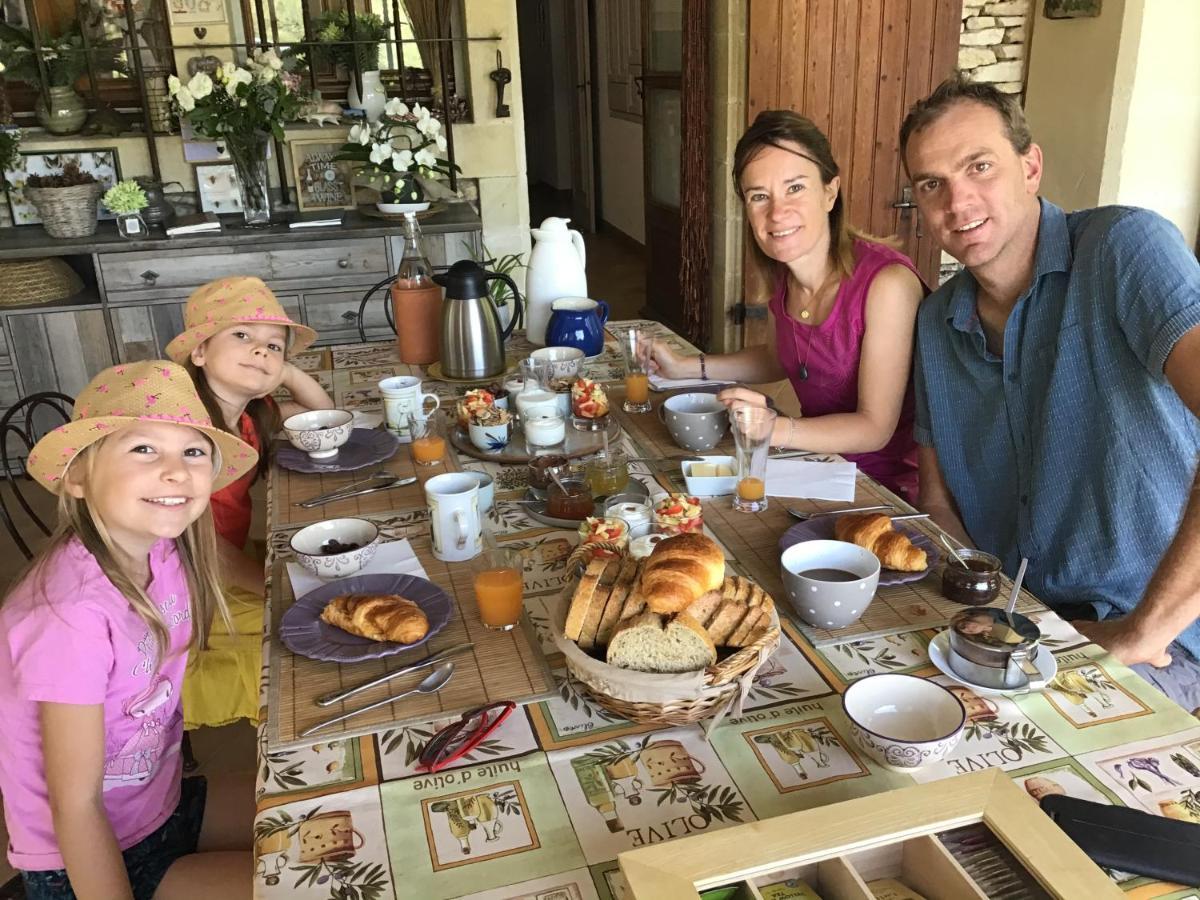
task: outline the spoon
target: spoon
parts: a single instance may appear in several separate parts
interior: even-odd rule
[[[958,549],[952,545],[945,535],[941,535],[940,538],[942,542],[951,553],[953,556],[964,569],[969,569],[967,562],[960,556]]]
[[[451,662],[446,662],[435,669],[419,683],[417,687],[403,693],[380,700],[339,716],[330,719],[313,726],[302,732],[299,737],[306,737],[329,726],[366,712],[400,700],[405,697],[415,694],[432,694],[442,689],[450,679],[455,669],[455,664]]]
[[[1026,571],[1028,562],[1027,558],[1022,557],[1016,578],[1014,580],[1011,594],[1005,609],[1006,616],[1009,627],[1013,627],[1013,622],[1012,617]]]
[[[813,518],[831,515],[838,515],[848,513],[858,513],[882,510],[894,510],[895,507],[891,505],[877,505],[875,506],[869,506],[819,512],[808,512],[792,507],[787,507],[787,512],[793,517],[801,521],[807,521]]]

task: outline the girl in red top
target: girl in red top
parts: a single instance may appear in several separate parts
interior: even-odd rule
[[[239,718],[257,718],[265,578],[262,563],[244,552],[252,515],[250,487],[268,468],[271,439],[283,418],[312,409],[333,408],[333,401],[316,380],[287,361],[287,356],[304,350],[317,338],[316,331],[290,319],[268,286],[257,277],[238,276],[219,279],[197,289],[189,298],[185,313],[185,330],[167,345],[166,355],[187,368],[214,423],[261,451],[259,467],[212,495],[211,503],[228,603],[233,616],[234,634],[223,634],[215,628],[212,650],[195,656],[184,685],[184,713],[187,726],[226,724]],[[270,396],[282,385],[293,399],[277,404]]]

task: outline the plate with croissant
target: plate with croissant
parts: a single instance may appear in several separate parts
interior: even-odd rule
[[[296,654],[318,660],[350,663],[379,658],[404,651],[423,643],[449,624],[453,607],[452,600],[441,588],[426,579],[407,574],[373,574],[349,577],[323,585],[298,599],[283,615],[279,631],[282,642]]]
[[[874,553],[881,563],[880,586],[908,583],[924,578],[940,561],[941,555],[933,541],[926,535],[914,528],[894,522],[886,513],[867,513],[824,516],[795,524],[782,535],[779,542],[780,552],[801,541],[831,539],[853,543]]]

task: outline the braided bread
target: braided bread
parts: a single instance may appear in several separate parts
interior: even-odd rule
[[[680,612],[708,591],[719,589],[724,581],[724,554],[718,545],[705,535],[698,533],[684,533],[659,542],[645,562],[642,573],[640,588],[651,611],[663,614]]]
[[[414,643],[424,638],[428,632],[429,626],[427,617],[417,604],[397,595],[342,595],[333,599],[322,611],[321,620],[351,634],[377,641],[388,641],[405,644]]]
[[[834,534],[837,540],[851,542],[875,554],[883,567],[899,571],[912,572],[922,571],[928,567],[926,552],[915,546],[903,532],[895,530],[889,516],[883,513],[837,515],[834,527]]]

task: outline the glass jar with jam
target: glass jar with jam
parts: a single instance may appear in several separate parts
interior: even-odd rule
[[[586,461],[586,470],[588,479],[595,497],[605,497],[622,492],[629,482],[629,465],[627,455],[621,450],[611,447],[607,452],[603,452]]]
[[[567,466],[569,460],[561,454],[547,454],[534,456],[528,463],[528,484],[531,492],[537,499],[545,499],[548,486],[551,481],[549,470]]]
[[[554,473],[557,477],[551,480],[547,487],[546,514],[553,518],[581,521],[593,514],[595,505],[592,492],[584,471],[577,466],[557,468]]]
[[[1000,589],[1001,560],[996,557],[980,550],[962,549],[957,552],[966,566],[950,554],[946,560],[942,573],[942,593],[947,599],[967,605],[986,605],[996,598]]]

